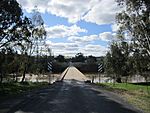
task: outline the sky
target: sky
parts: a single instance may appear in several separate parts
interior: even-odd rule
[[[118,28],[116,24],[115,18],[116,14],[117,13],[121,11],[121,9],[114,0],[17,0],[18,2],[21,6],[25,15],[31,18],[32,18],[33,14],[33,10],[36,6],[38,7],[38,11],[40,12],[45,25],[45,28],[47,32],[47,36],[46,43],[52,50],[53,54],[57,56],[58,55],[60,54],[66,56],[73,56],[80,52],[84,54],[86,56],[90,55],[97,56],[104,56],[108,50],[110,42],[115,39],[116,32]]]

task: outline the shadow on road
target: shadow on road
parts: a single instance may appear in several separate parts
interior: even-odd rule
[[[43,89],[39,90],[27,95],[22,101],[10,109],[7,113],[140,113],[140,112],[136,110],[129,105],[120,100],[119,97],[117,101],[113,100],[111,94],[103,93],[103,91],[97,91],[92,88],[92,86],[73,80],[75,81],[68,81],[56,83],[48,88]],[[1,110],[3,108],[1,107],[0,107]]]

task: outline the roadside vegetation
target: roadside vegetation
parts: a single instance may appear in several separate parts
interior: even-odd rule
[[[150,0],[116,0],[119,6],[123,6],[124,10],[116,15],[117,27],[118,27],[115,37],[113,41],[109,43],[109,49],[104,57],[85,56],[81,53],[77,53],[74,57],[70,58],[66,58],[62,55],[54,56],[53,57],[51,49],[46,43],[47,34],[44,26],[44,22],[41,16],[36,7],[33,11],[33,17],[31,18],[24,16],[23,12],[20,6],[16,0],[1,0],[0,3],[0,95],[7,95],[16,94],[45,85],[41,83],[29,83],[25,82],[26,75],[29,74],[40,75],[45,74],[49,72],[47,66],[48,62],[52,62],[52,73],[59,73],[63,72],[66,67],[72,65],[78,68],[81,72],[86,73],[94,73],[98,72],[98,64],[102,64],[102,70],[100,73],[112,78],[115,82],[112,84],[102,84],[112,89],[114,89],[127,98],[129,102],[134,103],[140,108],[146,111],[150,111],[148,106],[149,102],[149,96],[147,92],[149,92],[148,85],[149,80],[150,76],[150,15]],[[128,84],[128,79],[135,75],[140,75],[144,77],[148,86]],[[17,77],[22,77],[21,83],[18,84]],[[126,78],[125,83],[123,83],[122,78]],[[8,77],[12,80],[7,80]]]
[[[11,83],[6,83],[0,84],[0,99],[2,99],[9,96],[21,94],[35,89],[46,87],[48,86],[48,83],[46,82],[35,82],[37,83],[31,82],[25,82],[21,83],[17,82],[9,82]]]
[[[146,113],[150,113],[150,89],[149,87],[150,69],[150,26],[149,28],[150,22],[150,17],[149,19],[150,13],[150,2],[146,0],[117,0],[118,5],[121,6],[126,6],[124,10],[116,15],[116,19],[118,28],[116,38],[110,44],[110,48],[105,57],[103,61],[104,61],[104,72],[107,76],[112,78],[114,80],[113,83],[108,83],[100,84],[111,91],[115,92],[119,94],[126,100],[137,107],[142,110]],[[128,83],[128,79],[135,75],[139,75],[144,77],[145,81],[144,85],[137,83],[137,85]],[[122,80],[122,78],[125,78],[125,81]]]
[[[135,75],[139,75],[144,77],[145,78],[145,82],[149,82],[148,81],[150,77],[150,29],[149,24],[150,26],[150,17],[149,19],[150,13],[150,7],[149,9],[150,3],[146,0],[117,0],[118,5],[121,6],[126,6],[124,10],[116,15],[116,19],[118,28],[116,35],[116,37],[110,44],[110,48],[105,57],[103,62],[104,62],[104,71],[106,75],[113,78],[114,80],[114,85],[116,81],[118,83],[123,83],[122,78],[126,78],[126,83],[128,82],[128,78],[129,78]]]
[[[139,84],[123,83],[116,83],[115,85],[112,83],[96,83],[99,85],[105,88],[110,91],[114,92],[121,96],[124,100],[129,102],[131,104],[138,108],[146,113],[150,113],[150,106],[149,108],[150,104],[150,85],[149,83],[148,89],[147,91],[147,86],[142,84],[143,85]]]

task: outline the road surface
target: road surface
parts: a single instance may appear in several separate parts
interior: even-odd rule
[[[73,80],[71,79],[79,81],[84,81],[88,80],[88,78],[76,68],[72,66],[70,67],[68,67],[62,74],[64,80]]]
[[[28,94],[24,96],[19,100],[15,99],[11,102],[6,104],[0,104],[0,110],[1,111],[3,111],[1,109],[7,109],[7,113],[142,113],[131,106],[120,98],[117,95],[103,89],[103,88],[96,86],[83,83],[85,82],[74,80],[65,80],[62,82],[57,82],[50,86],[46,88],[41,89]],[[7,106],[11,106],[9,104],[12,106],[8,108]],[[2,113],[4,112],[0,112],[0,113]]]

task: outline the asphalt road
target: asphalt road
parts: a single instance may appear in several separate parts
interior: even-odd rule
[[[47,88],[41,89],[31,93],[26,96],[17,104],[11,108],[8,112],[9,113],[141,113],[135,109],[118,97],[112,93],[104,90],[100,88],[96,88],[93,86],[74,80],[67,80],[63,82],[59,82],[52,85]]]
[[[101,87],[95,86],[96,85],[86,84],[82,81],[86,79],[85,75],[80,72],[77,68],[73,67],[68,67],[62,74],[62,76],[63,82],[57,82],[49,86],[49,87],[30,92],[22,96],[15,97],[3,102],[0,102],[0,113],[142,113],[136,109],[132,106],[127,103],[123,100],[117,95],[111,92],[107,91]]]

